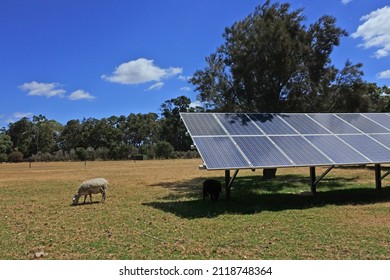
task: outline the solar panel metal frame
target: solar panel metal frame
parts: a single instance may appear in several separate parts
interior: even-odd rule
[[[181,113],[181,117],[192,139],[201,137],[210,138],[222,136],[228,140],[229,146],[234,147],[234,153],[239,153],[246,161],[247,165],[240,164],[236,166],[232,164],[228,166],[217,164],[218,158],[213,162],[213,166],[205,166],[209,170],[250,169],[292,167],[339,165],[374,164],[390,163],[390,147],[380,142],[390,143],[390,114],[384,113],[373,113],[369,114],[361,113],[322,113],[294,114],[278,113],[267,114],[245,113]],[[277,165],[277,160],[271,164],[259,164],[261,155],[245,154],[249,152],[262,152],[256,147],[245,147],[242,140],[236,140],[249,137],[254,144],[253,139],[259,137],[267,139],[265,147],[271,147],[275,150],[282,161]],[[346,158],[345,162],[340,159],[334,161],[329,153],[329,147],[321,146],[321,141],[310,141],[314,135],[318,139],[322,137],[335,137],[339,143],[343,143],[342,147],[348,147],[348,152],[357,155],[361,155],[360,160],[350,160]],[[294,161],[289,155],[288,146],[284,143],[282,147],[276,143],[282,139],[299,140],[300,144],[312,150],[312,156],[328,160],[309,160],[305,162]],[[377,159],[371,159],[369,150],[359,151],[359,144],[352,143],[354,138],[361,138],[362,134],[371,142],[380,145],[384,155]],[[226,120],[220,118],[240,117],[245,119],[247,127],[242,129],[238,127],[226,127]],[[196,121],[196,115],[208,115],[200,118],[211,120],[212,124],[210,129],[210,123],[190,123]],[[200,154],[204,162],[209,162],[207,151],[199,150]],[[303,119],[306,124],[313,127],[304,127],[296,120]],[[357,127],[347,121],[352,119],[356,121]],[[208,134],[201,130],[203,125],[206,131],[213,132]],[[339,127],[332,127],[332,121],[328,121],[333,119],[333,126],[338,123]],[[191,127],[197,127],[194,134],[191,130]],[[218,154],[218,144],[213,152]],[[386,116],[384,120],[380,119],[381,115]],[[389,136],[389,140],[385,141],[385,136]],[[255,158],[254,163],[249,158]],[[307,153],[306,158],[311,156]],[[297,151],[303,153],[307,151]],[[234,122],[233,126],[238,125]]]

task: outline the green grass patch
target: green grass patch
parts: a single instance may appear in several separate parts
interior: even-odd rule
[[[22,164],[0,165],[0,235],[0,259],[7,259],[192,259],[390,259],[390,189],[384,180],[384,189],[376,190],[374,186],[374,175],[371,169],[338,168],[331,171],[318,185],[316,196],[306,195],[309,185],[308,169],[279,169],[276,180],[262,181],[259,172],[240,171],[234,183],[229,202],[222,193],[219,202],[204,201],[201,194],[203,179],[212,177],[223,181],[222,172],[207,172],[197,170],[198,160],[127,162],[92,162],[85,166],[81,163],[35,163],[31,170]],[[71,207],[71,198],[81,182],[94,177],[106,177],[110,183],[106,203],[99,203],[100,195],[94,195],[94,203]]]

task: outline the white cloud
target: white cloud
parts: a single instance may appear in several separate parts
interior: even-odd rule
[[[353,1],[351,0],[343,0],[341,1],[343,5],[347,5],[349,3]]]
[[[147,89],[146,90],[146,91],[157,90],[161,89],[164,85],[164,82],[158,82],[154,84]]]
[[[69,99],[74,101],[76,100],[80,100],[84,99],[91,100],[95,99],[95,97],[89,93],[83,90],[77,90],[75,91],[69,95]]]
[[[377,58],[388,56],[390,53],[390,6],[386,6],[382,8],[374,11],[367,15],[361,17],[361,21],[365,22],[359,26],[356,32],[351,35],[353,38],[357,38],[361,37],[363,40],[363,44],[359,45],[367,49],[372,47],[380,49],[376,51],[374,56]]]
[[[27,118],[31,118],[33,115],[33,113],[27,112],[26,113],[20,112],[15,112],[14,114],[13,112],[13,117],[20,119],[25,117]]]
[[[186,86],[187,87],[181,87],[180,90],[183,91],[191,91],[191,88]]]
[[[19,86],[19,90],[20,89],[24,91],[27,91],[29,96],[42,96],[51,97],[56,96],[61,97],[65,94],[65,90],[61,89],[61,85],[57,83],[41,83],[34,81],[33,81],[29,83],[25,83]]]
[[[158,82],[162,79],[177,75],[182,73],[183,69],[176,67],[172,67],[165,69],[154,65],[154,61],[143,58],[139,58],[139,59],[127,62],[119,65],[111,75],[103,75],[100,77],[104,80],[116,83],[127,84],[139,84],[154,81]]]
[[[190,103],[189,107],[195,108],[198,107],[204,107],[204,104],[201,102],[197,100],[195,101],[191,103]]]
[[[179,78],[181,80],[185,81],[189,81],[192,77],[193,76],[189,76],[179,75],[178,79]]]
[[[380,79],[390,79],[390,70],[385,70],[387,71],[383,71],[379,73],[378,73],[377,77]]]
[[[4,120],[0,122],[0,126],[5,125],[7,125],[11,123],[14,123],[19,120],[25,117],[27,118],[31,118],[34,114],[30,112],[16,112],[11,115],[0,115],[0,119],[4,119]]]

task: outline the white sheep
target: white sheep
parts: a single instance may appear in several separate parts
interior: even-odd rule
[[[90,201],[92,204],[92,194],[102,193],[102,201],[105,201],[106,195],[106,191],[108,188],[108,182],[106,179],[102,178],[95,178],[84,182],[80,184],[78,191],[74,196],[73,199],[73,205],[77,205],[80,197],[84,195],[84,204],[88,195],[90,196]]]

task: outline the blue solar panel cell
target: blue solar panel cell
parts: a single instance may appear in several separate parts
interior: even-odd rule
[[[305,136],[305,138],[311,142],[315,146],[330,158],[337,164],[358,164],[367,163],[369,160],[334,135],[325,135],[323,136]]]
[[[372,134],[374,135],[369,135],[373,138],[390,149],[390,134]]]
[[[389,132],[388,130],[372,121],[360,114],[336,114],[336,115],[344,120],[361,131],[365,133],[385,133]]]
[[[244,114],[216,114],[217,117],[222,124],[231,136],[232,135],[261,135],[263,134],[257,127],[251,119]]]
[[[249,168],[250,164],[246,160],[229,137],[193,137],[194,142],[203,160],[206,165],[207,169],[232,169]]]
[[[388,129],[390,133],[390,116],[386,114],[380,113],[365,113],[367,114],[362,114],[366,117]]]
[[[263,137],[234,137],[234,140],[250,161],[254,167],[260,168],[261,167],[272,167],[291,166],[292,164],[288,158],[280,152],[274,144],[266,137],[262,136]]]
[[[318,124],[307,116],[302,114],[291,114],[283,118],[284,122],[285,121],[301,134],[330,134],[330,132],[325,129]]]
[[[390,150],[377,142],[373,139],[366,135],[340,135],[339,137],[345,141],[346,143],[350,145],[368,158],[373,162],[376,163],[390,162]]]
[[[324,127],[330,131],[335,134],[345,134],[360,133],[360,131],[356,129],[349,124],[332,114],[309,114],[309,116]]]
[[[191,136],[220,135],[227,135],[222,127],[215,118],[213,114],[186,113],[182,113],[181,115],[184,122]]]
[[[297,134],[297,132],[292,129],[289,125],[282,120],[282,118],[286,115],[276,114],[248,114],[248,115],[254,122],[265,134],[270,135],[290,135]]]
[[[270,138],[274,141],[294,163],[296,163],[292,165],[299,166],[322,165],[330,165],[334,163],[332,161],[322,154],[307,141],[301,136],[271,136]]]

